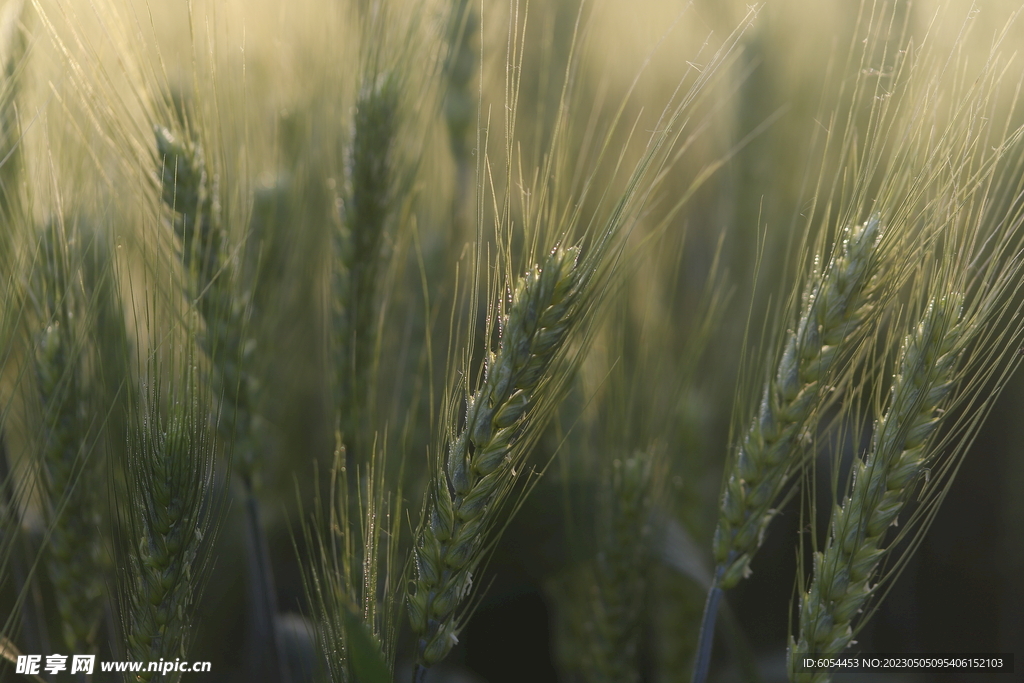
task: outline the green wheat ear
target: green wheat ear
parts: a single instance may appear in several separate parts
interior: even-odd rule
[[[654,472],[652,452],[639,452],[612,463],[603,509],[598,511],[600,522],[598,552],[595,565],[596,591],[591,607],[593,629],[587,679],[591,683],[635,683],[640,680],[639,650],[648,563],[650,556],[650,518]]]
[[[450,147],[457,166],[457,191],[461,194],[466,193],[471,167],[470,133],[476,108],[476,98],[472,86],[472,80],[478,67],[474,44],[481,24],[475,7],[467,0],[451,0],[445,32],[446,53],[443,68],[446,85],[443,104],[444,118],[448,130]]]
[[[497,352],[489,355],[482,386],[468,399],[466,424],[449,447],[445,470],[432,477],[432,489],[425,523],[415,544],[416,579],[408,601],[410,620],[417,642],[417,661],[424,668],[442,660],[456,642],[460,623],[456,612],[469,593],[473,572],[481,558],[488,532],[495,523],[499,502],[515,479],[514,464],[508,455],[517,437],[535,417],[532,410],[538,403],[537,391],[547,378],[548,368],[564,346],[580,315],[578,308],[580,274],[576,249],[558,249],[518,282],[507,313],[503,318]]]
[[[237,280],[233,262],[224,252],[225,235],[221,222],[217,193],[199,143],[180,139],[161,126],[155,126],[163,203],[172,211],[172,226],[178,241],[179,255],[188,277],[187,286],[205,327],[198,341],[211,362],[214,387],[218,395],[220,414],[217,423],[221,437],[233,456],[232,465],[241,478],[245,495],[246,524],[248,556],[248,598],[251,611],[251,671],[278,670],[280,676],[286,676],[282,643],[276,628],[277,602],[268,547],[256,493],[261,463],[257,459],[258,445],[254,433],[255,397],[259,389],[258,379],[252,371],[257,341],[248,333],[249,296],[236,290]]]
[[[810,657],[842,653],[853,640],[851,624],[875,590],[872,581],[884,555],[885,534],[908,502],[913,486],[929,462],[929,439],[942,419],[941,407],[954,387],[952,380],[963,348],[964,329],[959,325],[961,297],[951,296],[930,304],[915,332],[906,339],[892,386],[890,404],[884,416],[876,424],[871,451],[855,463],[851,489],[844,503],[833,510],[826,550],[815,555],[812,585],[801,598],[798,639],[790,639],[789,660],[792,680],[797,683],[823,683],[831,679],[828,671],[802,672],[795,670],[797,655]]]
[[[186,657],[196,628],[198,603],[206,575],[208,551],[212,543],[217,502],[213,495],[214,444],[207,427],[194,370],[190,370],[184,379],[164,376],[169,370],[152,363],[140,403],[132,414],[125,468],[127,482],[123,491],[121,555],[120,591],[122,606],[122,628],[127,640],[129,657],[141,662]],[[125,680],[152,681],[153,673],[129,674]],[[181,674],[172,674],[168,680],[177,680]]]
[[[232,290],[235,280],[232,266],[223,253],[224,231],[220,221],[215,192],[201,147],[198,143],[181,140],[165,128],[158,125],[155,129],[163,201],[173,214],[172,227],[178,239],[179,256],[190,280],[188,286],[205,325],[204,333],[199,337],[201,346],[213,363],[217,391],[221,399],[219,424],[222,437],[233,446],[236,467],[245,481],[251,481],[258,469],[252,435],[253,403],[257,382],[249,371],[255,350],[255,343],[244,334],[248,324],[246,298]]]
[[[99,421],[94,415],[96,393],[95,378],[88,376],[89,355],[87,350],[89,310],[85,292],[78,287],[82,256],[74,246],[81,243],[65,234],[63,221],[53,221],[42,231],[40,267],[33,286],[40,329],[35,336],[34,365],[39,401],[43,411],[43,439],[40,461],[42,488],[45,497],[50,531],[45,565],[53,585],[65,645],[77,652],[92,652],[103,615],[106,595],[102,543],[100,537],[101,519],[97,488],[98,456],[94,452]]]
[[[334,236],[335,260],[332,276],[333,298],[331,345],[333,349],[335,408],[339,415],[341,434],[347,448],[363,459],[370,440],[367,418],[372,425],[372,391],[377,303],[377,280],[385,231],[395,211],[394,204],[399,200],[395,191],[394,151],[399,121],[399,83],[395,73],[385,73],[374,79],[361,90],[356,104],[347,168],[348,186],[339,227]]]
[[[776,373],[766,385],[757,415],[743,436],[722,497],[721,512],[714,536],[715,582],[722,590],[735,586],[747,575],[750,563],[774,514],[773,507],[803,460],[803,450],[798,441],[815,414],[825,392],[825,379],[841,351],[850,345],[873,311],[879,280],[876,276],[880,264],[877,252],[882,230],[880,219],[876,214],[863,225],[846,230],[836,256],[822,273],[811,281],[796,329],[788,335]]]

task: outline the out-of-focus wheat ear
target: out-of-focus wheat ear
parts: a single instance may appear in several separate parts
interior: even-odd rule
[[[28,41],[21,23],[26,12],[24,0],[13,0],[6,3],[0,11],[0,69],[2,76],[0,83],[0,217],[7,223],[21,212],[23,185],[22,170],[21,133],[18,104],[18,95],[21,88],[21,75],[25,67]],[[0,249],[7,249],[11,231],[6,227],[0,231]]]
[[[394,190],[393,154],[399,122],[399,83],[393,71],[375,77],[361,89],[355,108],[347,167],[348,185],[335,243],[332,340],[335,372],[335,406],[340,415],[341,434],[347,450],[362,458],[369,438],[367,419],[372,426],[372,390],[377,302],[377,288],[383,237],[397,201]]]
[[[205,395],[200,391],[191,357],[186,368],[162,367],[152,360],[137,405],[131,413],[125,469],[126,485],[119,490],[122,535],[118,549],[121,626],[127,642],[128,656],[137,661],[173,660],[187,657],[197,622],[196,612],[205,581],[220,506],[213,493],[215,446],[207,425]],[[150,672],[125,675],[125,681],[151,681],[159,677]],[[159,680],[176,681],[181,677],[178,672]]]
[[[445,35],[446,52],[443,64],[443,72],[445,89],[443,102],[445,122],[448,130],[450,147],[456,164],[458,204],[464,203],[468,192],[472,169],[470,132],[473,128],[477,102],[472,86],[472,81],[477,69],[478,56],[475,51],[475,44],[478,38],[480,20],[475,5],[468,0],[451,0]]]
[[[557,249],[539,266],[518,280],[508,311],[503,317],[497,351],[486,359],[483,385],[468,399],[466,425],[450,444],[444,468],[433,473],[425,521],[417,537],[414,553],[416,576],[407,607],[417,643],[416,681],[422,680],[428,667],[442,660],[456,643],[460,627],[459,608],[470,592],[473,572],[482,557],[488,533],[495,522],[501,498],[514,482],[516,470],[509,456],[514,440],[537,416],[533,410],[542,398],[536,391],[545,387],[549,367],[579,323],[580,275],[576,249]]]
[[[16,356],[12,333],[22,312],[23,296],[21,265],[16,257],[15,238],[18,228],[30,225],[24,215],[24,180],[19,109],[22,75],[27,63],[27,37],[23,22],[28,18],[24,0],[11,0],[0,7],[0,308],[0,377]],[[8,621],[0,623],[3,632],[11,633],[16,615],[20,611],[23,641],[29,651],[40,652],[49,647],[40,591],[36,579],[29,571],[36,554],[22,532],[21,524],[24,487],[15,483],[8,455],[4,422],[8,414],[9,404],[0,405],[0,524],[5,531],[0,534],[0,586],[4,585],[9,568],[16,595],[25,596],[26,603],[21,610],[14,610]]]
[[[790,678],[796,683],[825,683],[831,679],[829,671],[799,671],[799,658],[839,654],[853,641],[852,623],[875,590],[876,571],[885,554],[885,534],[896,521],[930,460],[929,440],[943,418],[942,406],[954,389],[956,368],[964,346],[965,329],[959,324],[962,297],[953,294],[930,304],[915,331],[905,340],[892,386],[889,406],[883,417],[876,422],[871,451],[855,463],[848,497],[832,511],[829,537],[824,551],[816,554],[811,585],[800,601],[798,639],[790,639],[789,652]]]
[[[221,225],[213,185],[199,143],[185,141],[165,128],[158,126],[155,130],[163,201],[173,213],[172,225],[179,242],[179,255],[189,278],[188,287],[205,326],[199,343],[214,365],[215,390],[221,402],[221,414],[218,423],[221,435],[231,447],[234,457],[233,465],[250,488],[258,468],[252,434],[253,396],[257,388],[255,379],[249,371],[255,351],[255,343],[247,334],[247,298],[232,288],[236,281],[232,265],[223,252],[224,232]]]
[[[181,260],[189,278],[188,286],[206,328],[198,340],[213,365],[214,386],[220,402],[219,433],[232,454],[232,465],[244,484],[246,522],[250,644],[250,674],[254,679],[277,672],[281,680],[288,679],[276,624],[277,603],[268,546],[256,492],[256,481],[260,468],[257,458],[257,443],[253,433],[254,403],[259,383],[251,371],[256,348],[255,338],[248,334],[248,296],[235,290],[236,278],[232,262],[224,253],[225,236],[218,209],[219,203],[201,145],[175,134],[160,125],[155,130],[163,202],[173,213],[172,226],[179,243]]]
[[[90,378],[86,375],[87,331],[83,327],[89,315],[85,292],[78,287],[82,255],[72,248],[79,243],[66,234],[63,221],[53,220],[42,230],[38,273],[33,282],[33,298],[38,305],[34,355],[34,368],[39,404],[42,409],[40,473],[50,531],[45,561],[61,620],[64,644],[76,652],[92,652],[104,613],[105,591],[100,534],[101,523],[95,473],[99,470],[95,450],[98,422],[92,414]]]
[[[9,576],[13,583],[15,598],[14,607],[6,620],[0,622],[0,632],[14,638],[18,635],[17,624],[20,617],[20,640],[28,652],[50,652],[50,645],[45,623],[42,594],[35,574],[32,570],[37,553],[23,529],[24,506],[32,491],[27,477],[20,482],[16,481],[8,454],[7,443],[2,425],[0,425],[0,586],[4,586]]]
[[[604,503],[598,514],[600,521],[598,551],[595,564],[596,594],[591,607],[590,657],[587,668],[587,680],[591,683],[635,683],[640,680],[638,649],[640,641],[647,569],[650,552],[650,516],[653,493],[653,452],[639,452],[612,463],[610,475],[606,477]]]

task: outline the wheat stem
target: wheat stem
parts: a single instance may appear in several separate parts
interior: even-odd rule
[[[698,643],[694,666],[693,683],[702,683],[706,680],[710,670],[711,656],[713,648],[715,629],[719,608],[724,592],[719,586],[712,585],[707,596],[699,630]]]

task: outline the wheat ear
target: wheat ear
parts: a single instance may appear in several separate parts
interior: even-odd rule
[[[414,554],[417,574],[408,606],[412,626],[417,642],[417,681],[423,677],[425,668],[443,659],[454,645],[459,625],[456,612],[471,587],[471,574],[481,557],[487,532],[494,521],[498,501],[516,477],[509,454],[515,438],[529,420],[548,367],[562,348],[576,313],[579,275],[576,249],[558,249],[518,282],[507,313],[503,316],[498,350],[487,358],[483,385],[468,399],[466,424],[450,446],[445,470],[434,474],[425,523],[419,533]]]
[[[877,289],[878,248],[882,230],[879,216],[874,216],[863,225],[846,230],[838,253],[823,273],[812,281],[796,330],[788,335],[776,373],[766,385],[757,415],[743,436],[723,493],[718,524],[714,534],[715,582],[722,590],[734,586],[747,574],[750,563],[774,514],[773,506],[803,459],[798,440],[815,413],[824,392],[825,378],[841,350],[855,336],[874,307],[872,302]]]
[[[213,364],[216,387],[220,396],[219,432],[234,454],[233,463],[242,480],[245,498],[249,583],[249,603],[253,611],[252,620],[251,667],[254,675],[269,675],[277,670],[283,681],[288,679],[275,622],[277,602],[266,537],[255,492],[255,478],[259,470],[252,430],[253,414],[252,406],[256,380],[249,370],[255,351],[255,340],[245,337],[247,297],[237,295],[230,286],[233,281],[231,264],[222,253],[224,237],[213,187],[200,144],[179,139],[164,127],[155,126],[163,201],[173,212],[173,229],[180,242],[180,258],[191,278],[197,307],[205,325],[205,334],[201,336],[201,345]]]
[[[360,432],[365,430],[366,405],[372,405],[370,374],[373,368],[376,288],[383,238],[394,200],[392,151],[397,133],[399,97],[398,82],[393,74],[383,74],[362,89],[356,104],[348,166],[349,185],[340,228],[335,235],[336,261],[340,266],[334,274],[333,336],[335,377],[335,404],[340,416],[341,431],[347,450],[354,451],[361,457],[365,455]]]
[[[131,658],[140,661],[172,660],[186,655],[196,622],[195,611],[205,575],[205,552],[212,539],[211,525],[216,507],[212,495],[214,451],[200,409],[195,379],[190,375],[179,395],[169,396],[166,416],[163,411],[166,397],[156,369],[134,418],[128,441],[128,456],[125,466],[127,486],[123,515],[122,564],[122,622]],[[125,680],[152,681],[153,673],[129,674]],[[177,680],[181,674],[172,674],[164,680]]]
[[[163,202],[174,212],[172,226],[180,242],[180,257],[192,280],[191,286],[196,296],[196,305],[205,325],[205,333],[199,338],[203,349],[212,360],[221,401],[220,431],[232,446],[236,457],[235,464],[244,479],[251,480],[257,468],[251,434],[251,396],[254,380],[247,370],[254,352],[254,344],[243,336],[246,325],[246,308],[242,297],[236,296],[231,287],[232,272],[222,253],[224,237],[218,214],[212,185],[201,146],[180,140],[164,127],[155,127],[157,150],[159,154]]]
[[[876,310],[874,299],[879,290],[878,266],[882,227],[877,213],[861,226],[845,229],[841,244],[825,270],[810,280],[796,330],[788,334],[775,375],[765,385],[758,413],[742,437],[722,495],[719,518],[713,539],[713,552],[716,565],[701,624],[693,681],[703,683],[709,671],[715,621],[724,590],[733,587],[749,574],[749,566],[774,515],[773,507],[804,460],[799,438],[809,428],[823,398],[827,375],[844,347],[849,347],[872,311]]]
[[[790,639],[789,656],[791,679],[797,683],[825,683],[831,679],[828,671],[797,671],[798,657],[839,654],[853,641],[852,622],[874,592],[872,581],[883,556],[886,532],[895,522],[929,460],[928,437],[935,431],[942,417],[941,406],[953,387],[953,377],[962,347],[963,331],[958,323],[960,312],[960,297],[951,296],[930,304],[914,333],[908,336],[902,349],[898,372],[892,386],[889,408],[876,425],[871,451],[856,462],[850,492],[843,504],[833,509],[830,534],[825,550],[815,554],[811,588],[801,597],[798,640]]]
[[[445,78],[445,87],[443,104],[445,121],[449,135],[449,143],[457,168],[457,191],[462,202],[467,194],[472,166],[470,132],[477,104],[471,83],[478,66],[478,59],[473,46],[479,32],[480,22],[476,9],[468,0],[451,0],[445,32],[445,44],[447,49],[443,65],[443,74]]]
[[[376,659],[386,671],[393,672],[398,626],[403,605],[397,580],[396,557],[400,537],[402,488],[388,491],[385,469],[386,451],[374,447],[367,465],[357,467],[351,478],[344,451],[336,451],[329,484],[330,498],[325,505],[316,493],[310,523],[302,525],[306,551],[302,556],[304,590],[315,615],[314,636],[322,657],[326,680],[338,683],[361,680],[366,675],[365,666],[367,659]],[[317,473],[314,480],[318,485],[320,479]],[[353,479],[359,483],[351,487]]]
[[[0,83],[0,169],[0,216],[6,221],[12,221],[21,211],[22,156],[17,102],[21,84],[21,77],[27,51],[27,39],[19,24],[24,14],[24,0],[14,0],[5,4],[0,14],[0,67],[3,79]],[[0,247],[7,248],[11,230],[4,229],[0,235]],[[4,251],[0,250],[1,257]]]
[[[102,546],[98,537],[100,522],[94,486],[88,475],[96,467],[88,467],[94,436],[91,425],[82,322],[86,315],[82,293],[75,288],[76,271],[67,248],[69,242],[59,221],[53,221],[43,230],[41,250],[41,272],[35,286],[43,328],[37,335],[34,364],[39,398],[44,411],[43,438],[40,466],[50,528],[45,566],[52,581],[65,644],[77,652],[91,651],[103,615],[105,594],[102,567]]]
[[[652,488],[652,465],[650,453],[638,453],[613,463],[608,490],[609,496],[600,515],[604,518],[595,565],[596,593],[591,609],[590,660],[586,679],[591,683],[635,683],[640,680],[637,656],[640,633],[650,532],[649,518]]]

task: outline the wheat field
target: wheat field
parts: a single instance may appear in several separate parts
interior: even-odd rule
[[[703,683],[953,682],[978,680],[979,672],[930,669],[861,673],[803,667],[803,660],[851,654],[1024,656],[1024,461],[1016,428],[1024,391],[1024,112],[1020,111],[1024,18],[1013,1],[577,0],[0,0],[0,681],[457,682]],[[74,670],[72,656],[93,656],[96,670]]]

